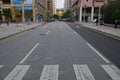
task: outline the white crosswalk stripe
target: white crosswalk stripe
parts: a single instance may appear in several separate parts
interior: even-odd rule
[[[92,74],[87,65],[73,65],[76,76],[77,80],[95,80]]]
[[[41,80],[58,80],[58,72],[59,66],[57,65],[45,65],[42,72],[40,79]]]
[[[4,67],[2,66],[4,65],[0,65],[0,68]]]
[[[86,65],[76,64],[78,65],[74,64],[73,67],[75,72],[76,78],[78,80],[95,80],[94,76],[93,76],[92,72],[89,68],[88,65],[84,64]],[[40,79],[38,80],[58,80],[59,66],[60,65],[44,65],[41,75]],[[30,67],[30,65],[17,65],[8,75],[4,80],[22,80],[26,73]],[[120,70],[114,65],[101,65],[102,69],[106,70],[105,71],[109,76],[112,80],[120,80]],[[2,66],[4,65],[0,65],[0,68],[4,67]]]
[[[101,65],[103,68],[109,75],[113,80],[120,80],[120,70],[114,65]]]
[[[17,65],[12,71],[4,80],[22,80],[22,79],[26,73],[30,66],[31,65]]]

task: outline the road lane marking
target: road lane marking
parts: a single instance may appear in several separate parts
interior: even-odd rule
[[[88,43],[86,44],[96,53],[107,63],[112,63],[108,60],[96,50],[93,46]]]
[[[39,80],[58,80],[58,72],[59,66],[57,65],[45,65],[42,72],[41,76]]]
[[[95,79],[87,65],[73,65],[76,76],[77,80],[95,80]]]
[[[48,35],[50,33],[50,29],[46,34]]]
[[[39,44],[38,42],[29,52],[20,62],[21,65],[30,55],[37,47]]]
[[[0,68],[4,67],[2,66],[4,65],[0,65]]]
[[[120,80],[120,71],[116,66],[112,65],[101,65],[103,68],[109,75],[113,80]]]
[[[77,35],[79,34],[75,31],[72,32],[75,33]]]
[[[26,73],[30,66],[31,65],[17,65],[12,71],[4,80],[22,80],[22,79]]]

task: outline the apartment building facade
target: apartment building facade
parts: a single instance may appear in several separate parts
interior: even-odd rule
[[[71,0],[65,0],[64,5],[64,11],[70,10],[71,6]]]
[[[4,1],[0,1],[0,6],[1,10],[5,8],[9,8],[13,10],[11,11],[14,11],[16,9],[20,11],[21,15],[19,19],[19,21],[24,22],[26,21],[28,17],[32,20],[30,21],[37,22],[38,22],[38,18],[40,21],[40,19],[44,19],[46,16],[46,12],[47,10],[51,13],[53,14],[54,13],[53,10],[53,2],[52,1],[54,0],[25,0],[23,3],[22,0],[2,0]],[[4,21],[5,21],[5,17],[3,16],[0,18]],[[13,16],[12,14],[11,19],[15,19],[14,14]],[[47,1],[51,1],[49,2],[47,4]],[[54,9],[55,11],[55,8]]]
[[[36,9],[35,7],[36,16],[37,20],[39,17],[41,20],[46,18],[46,13],[47,9],[46,4],[46,0],[36,0],[35,4],[37,5],[35,5]]]
[[[21,12],[21,16],[19,20],[20,21],[21,21],[25,22],[27,17],[28,17],[27,13],[29,13],[31,20],[35,22],[36,17],[35,10],[35,6],[34,8],[35,4],[35,0],[25,0],[23,3],[22,0],[3,0],[1,4],[1,9],[7,8],[14,9],[13,7],[14,7]],[[3,15],[2,18],[3,22],[5,19],[5,18]],[[14,15],[13,16],[12,14],[11,19],[14,19]],[[14,11],[13,9],[12,11]],[[26,17],[26,15],[27,15],[27,16]]]
[[[88,18],[89,21],[93,21],[94,17],[99,15],[94,12],[97,10],[103,5],[107,4],[107,0],[71,0],[71,4],[72,2],[71,7],[71,12],[73,12],[73,15],[75,19],[80,21],[84,21],[84,19]]]
[[[47,0],[47,6],[46,4],[47,10],[51,15],[54,15],[56,12],[56,0]]]

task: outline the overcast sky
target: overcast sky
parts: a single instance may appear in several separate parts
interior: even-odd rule
[[[57,8],[63,8],[64,6],[64,0],[57,0]]]

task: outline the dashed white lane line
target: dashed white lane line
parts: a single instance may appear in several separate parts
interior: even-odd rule
[[[50,29],[46,34],[48,35],[50,33]]]
[[[4,67],[2,66],[4,65],[0,65],[0,68]]]
[[[58,72],[59,66],[57,65],[45,65],[42,72],[41,76],[39,80],[58,80]]]
[[[26,73],[30,66],[31,65],[17,65],[12,71],[4,80],[22,80],[22,79]]]
[[[24,62],[30,55],[37,47],[39,44],[38,42],[29,52],[20,62],[20,64],[24,63]]]
[[[101,65],[103,68],[109,75],[113,80],[120,80],[120,71],[116,66],[112,65]]]
[[[97,56],[98,55],[107,63],[112,63],[108,60],[96,50],[93,46],[88,43],[87,44],[96,54],[97,52]]]
[[[73,65],[76,76],[77,80],[95,80],[95,79],[87,65]]]

